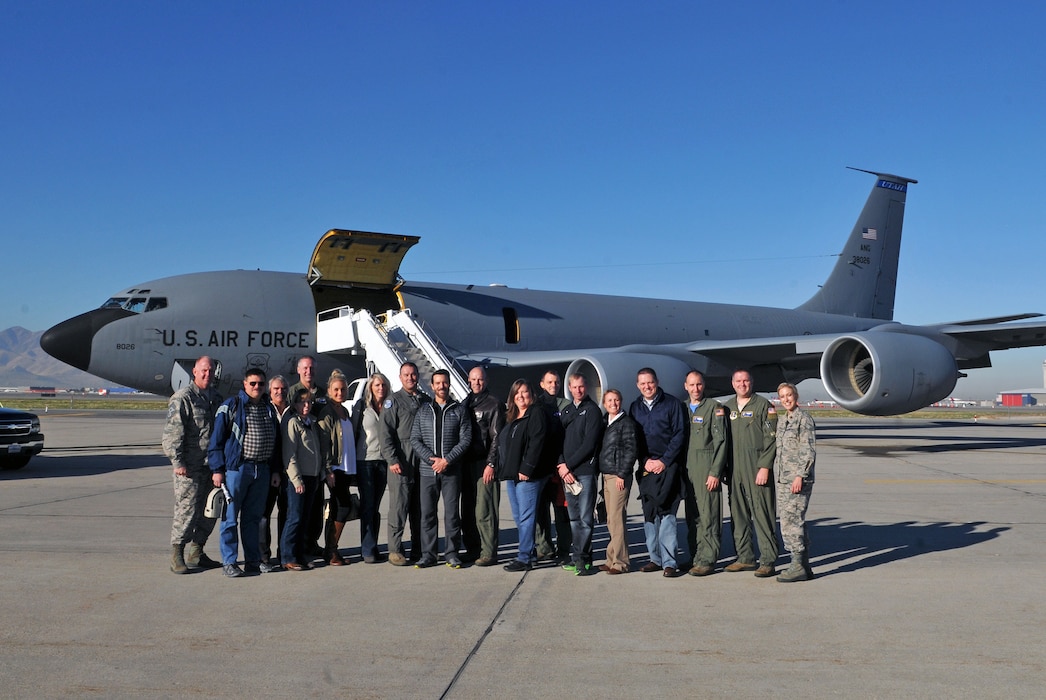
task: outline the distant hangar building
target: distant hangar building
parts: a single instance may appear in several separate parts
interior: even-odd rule
[[[997,396],[996,403],[1002,406],[1009,407],[1014,407],[1040,405],[1046,404],[1046,388],[1030,388],[1026,389],[1021,389],[1007,390],[1002,392]],[[1046,360],[1043,364],[1044,387],[1046,387]]]

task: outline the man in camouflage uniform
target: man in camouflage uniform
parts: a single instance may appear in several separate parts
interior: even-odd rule
[[[815,452],[815,424],[811,416],[798,406],[798,391],[792,383],[782,383],[778,388],[778,396],[787,413],[779,419],[776,434],[776,449],[775,470],[777,477],[777,504],[783,542],[791,555],[791,563],[788,569],[776,578],[780,582],[795,582],[808,580],[814,576],[809,564],[808,540],[805,519],[814,481]]]
[[[178,390],[171,398],[162,440],[163,451],[173,465],[173,481],[175,498],[174,515],[171,537],[172,551],[170,567],[175,574],[187,574],[190,567],[216,568],[221,565],[203,553],[202,549],[215,524],[215,520],[204,516],[206,501],[211,488],[211,473],[207,465],[207,448],[213,426],[215,413],[221,402],[221,397],[211,386],[214,368],[212,359],[204,355],[196,361],[193,370],[193,382]]]
[[[751,375],[747,370],[738,370],[733,375],[731,383],[737,395],[724,405],[728,412],[731,441],[731,474],[729,484],[729,504],[737,560],[725,568],[727,572],[754,571],[756,577],[765,578],[774,576],[778,547],[776,532],[776,508],[774,482],[772,472],[776,450],[775,434],[777,419],[775,407],[765,398],[754,393]],[[752,544],[753,523],[758,540],[760,559],[757,569]]]
[[[685,504],[688,546],[695,565],[688,572],[694,576],[706,576],[714,573],[720,550],[722,525],[722,492],[721,481],[728,459],[727,421],[725,408],[718,401],[704,397],[705,384],[703,375],[697,371],[692,371],[687,376],[684,386],[690,400],[683,402],[689,418],[689,433],[686,459],[687,489]]]

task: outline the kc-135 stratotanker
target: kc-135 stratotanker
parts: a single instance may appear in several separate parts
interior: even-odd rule
[[[730,394],[730,376],[737,367],[751,370],[757,391],[772,392],[780,382],[820,377],[832,399],[848,410],[867,415],[895,415],[921,408],[949,396],[963,370],[991,366],[990,351],[1046,344],[1046,323],[1026,320],[1043,314],[1027,313],[933,325],[906,325],[892,320],[906,194],[914,179],[864,170],[876,181],[828,279],[808,300],[793,309],[480,286],[404,281],[398,274],[400,262],[419,237],[334,229],[320,238],[306,274],[239,270],[187,274],[136,284],[112,296],[100,307],[53,326],[41,337],[41,348],[59,360],[107,380],[148,392],[168,394],[189,380],[194,359],[207,354],[219,364],[219,391],[232,394],[248,367],[294,378],[296,362],[302,355],[317,355],[317,315],[332,309],[366,310],[376,315],[406,309],[438,337],[448,357],[464,368],[483,364],[496,392],[518,377],[539,378],[546,368],[583,374],[596,397],[612,386],[634,397],[636,370],[651,366],[669,391],[681,387],[690,368],[702,371],[710,394]],[[366,373],[365,354],[349,352],[319,354],[317,375],[339,366],[351,377]]]

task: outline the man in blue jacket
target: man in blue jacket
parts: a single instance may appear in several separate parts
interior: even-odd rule
[[[281,472],[279,430],[275,412],[265,393],[266,381],[265,373],[259,367],[247,370],[243,383],[243,389],[220,406],[217,412],[208,450],[208,462],[215,488],[225,484],[231,497],[220,527],[220,547],[224,575],[237,578],[246,574],[237,564],[238,549],[237,522],[242,531],[246,573],[258,573],[271,569],[266,561],[262,566],[258,533],[269,485],[279,485]]]
[[[686,417],[682,404],[678,399],[660,389],[655,371],[646,366],[637,372],[637,387],[642,395],[631,404],[629,413],[638,425],[638,460],[637,481],[644,506],[644,529],[651,560],[641,571],[652,572],[662,570],[665,577],[676,577],[680,563],[676,558],[678,542],[676,527],[676,511],[682,496],[682,478],[681,471],[685,459]]]

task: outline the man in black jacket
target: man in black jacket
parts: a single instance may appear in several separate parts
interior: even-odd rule
[[[587,394],[585,378],[579,374],[572,374],[568,379],[568,387],[573,399],[559,414],[564,427],[563,448],[557,469],[564,484],[572,536],[571,553],[571,562],[562,568],[578,575],[586,575],[592,570],[592,535],[594,524],[594,511],[597,491],[596,480],[599,473],[598,460],[604,425],[601,410]]]
[[[568,510],[563,501],[562,483],[557,476],[548,480],[539,500],[536,519],[535,540],[538,559],[550,558],[562,565],[567,565],[571,563],[570,546],[572,538]],[[559,395],[561,384],[559,373],[549,369],[543,376],[534,403],[543,409],[548,419],[548,433],[545,440],[544,452],[557,464],[562,451],[563,433],[560,413],[571,402]],[[552,519],[549,514],[550,507],[554,513],[556,541],[552,542]]]
[[[491,566],[498,563],[500,484],[496,478],[494,466],[497,447],[497,436],[505,422],[505,405],[486,389],[486,373],[483,367],[476,366],[470,371],[468,377],[471,392],[464,402],[472,423],[472,437],[471,446],[462,467],[461,494],[461,528],[466,561],[475,560],[477,566]]]

